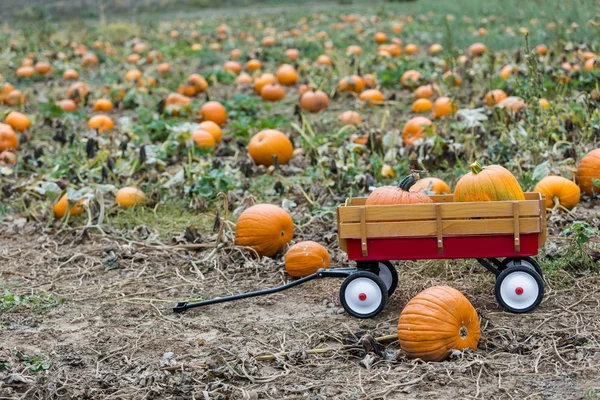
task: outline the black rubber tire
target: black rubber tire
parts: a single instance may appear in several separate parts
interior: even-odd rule
[[[377,275],[381,278],[381,264],[389,270],[392,280],[388,288],[386,283],[386,285],[389,299],[392,296],[397,288],[399,281],[397,270],[391,262],[386,260],[386,261],[357,262],[357,268],[362,271],[366,271],[371,272]]]
[[[374,317],[382,311],[388,299],[388,290],[383,280],[373,273],[368,271],[359,271],[347,277],[341,285],[339,295],[342,306],[352,316],[363,319]],[[361,313],[351,308],[346,300],[346,291],[349,284],[357,278],[366,278],[375,282],[381,291],[381,302],[375,310],[369,313]]]
[[[543,277],[543,272],[540,265],[539,264],[534,258],[527,256],[525,257],[512,257],[506,258],[501,261],[503,267],[499,270],[503,271],[507,268],[509,263],[514,262],[526,261],[528,263],[533,266],[533,267],[539,275]],[[520,264],[516,264],[515,266],[519,265]]]
[[[533,269],[524,265],[520,265],[505,269],[497,276],[494,291],[497,302],[506,310],[512,313],[519,314],[530,312],[536,308],[542,301],[544,294],[544,283],[542,277]],[[515,272],[523,272],[532,276],[536,282],[538,287],[538,294],[534,302],[530,306],[523,309],[516,309],[506,304],[501,294],[501,287],[502,283],[506,277]]]

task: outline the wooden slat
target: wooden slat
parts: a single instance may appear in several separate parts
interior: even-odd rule
[[[360,212],[360,230],[361,246],[362,254],[364,257],[368,256],[367,241],[367,233],[366,218],[366,214],[365,210],[366,206],[363,206],[359,208]]]
[[[428,197],[430,197],[434,203],[453,203],[453,195],[433,195]],[[541,194],[537,192],[524,192],[525,200],[540,200]],[[357,206],[364,205],[368,197],[356,197],[351,199],[351,205]],[[460,204],[465,204],[464,202]]]
[[[519,203],[520,202],[517,201],[513,202],[513,228],[514,242],[515,252],[518,253],[520,252],[520,229],[519,222],[520,224],[519,211]]]
[[[436,217],[437,237],[437,241],[438,253],[441,254],[443,253],[443,223],[441,215],[441,206],[440,204],[436,204]]]
[[[442,220],[454,219],[487,218],[495,218],[499,217],[512,218],[513,214],[513,202],[501,202],[447,203],[402,205],[340,207],[339,217],[341,218],[341,222],[358,222],[360,217],[359,212],[363,207],[366,207],[366,219],[368,222],[375,221],[406,221],[433,220],[437,219],[436,210],[439,205]],[[540,216],[540,205],[539,201],[530,200],[532,201],[520,201],[516,202],[519,209],[519,214],[523,216]]]
[[[538,247],[540,248],[545,244],[547,235],[547,227],[546,204],[546,200],[544,196],[540,196],[540,204],[541,216],[542,230],[539,236],[538,237]]]
[[[341,207],[336,208],[337,220],[337,227],[338,243],[340,247],[342,250],[347,252],[347,243],[346,239],[341,238],[340,233],[340,211]]]
[[[514,222],[512,218],[509,219],[484,219],[462,220],[442,220],[442,229],[444,236],[455,235],[505,234],[514,234]],[[383,222],[371,223],[367,222],[365,225],[367,238],[377,238],[411,236],[431,236],[436,237],[437,233],[437,224],[435,220],[430,221],[414,222]],[[360,223],[341,223],[339,233],[340,237],[347,239],[362,239]],[[519,224],[520,234],[541,232],[540,220],[539,216],[536,218],[519,218]]]

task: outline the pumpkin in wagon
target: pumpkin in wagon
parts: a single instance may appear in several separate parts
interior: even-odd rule
[[[456,289],[446,286],[435,286],[422,291],[410,300],[401,313],[398,324],[398,335],[400,346],[409,358],[419,358],[425,361],[442,361],[449,357],[453,350],[461,351],[468,348],[476,351],[480,335],[479,319],[476,311],[467,298]]]
[[[454,193],[454,202],[496,201],[521,200],[526,200],[523,191],[519,183],[512,173],[502,166],[494,165],[484,167],[477,161],[470,165],[471,172],[464,175],[457,183]]]
[[[330,256],[326,248],[319,244],[313,241],[303,241],[291,246],[285,254],[285,267],[287,272],[290,276],[299,278],[307,276],[317,272],[321,268],[329,268],[330,264]]]
[[[447,183],[442,180],[438,178],[433,177],[429,177],[418,180],[410,189],[411,192],[424,192],[427,194],[431,193],[440,195],[445,194],[452,194],[451,190]]]
[[[410,187],[418,181],[418,174],[410,174],[401,180],[397,186],[383,186],[375,189],[368,197],[365,204],[368,205],[381,205],[404,204],[434,203],[426,194],[419,192],[411,192]]]
[[[276,205],[266,204],[259,204],[246,209],[240,216],[236,224],[235,237],[235,244],[239,246],[251,247],[261,256],[272,257],[283,249],[291,241],[294,231],[294,227],[292,219],[286,211]]]

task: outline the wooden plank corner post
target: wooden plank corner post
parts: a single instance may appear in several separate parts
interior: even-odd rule
[[[359,206],[360,226],[361,246],[362,254],[364,257],[368,257],[367,238],[366,215],[366,211],[365,206]]]
[[[520,252],[520,232],[519,209],[519,202],[517,201],[513,201],[513,224],[514,240],[514,244],[515,252],[518,253]]]

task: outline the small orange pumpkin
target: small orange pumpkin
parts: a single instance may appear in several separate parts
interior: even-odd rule
[[[204,121],[199,124],[199,128],[204,130],[210,133],[213,137],[216,143],[222,141],[222,130],[220,126],[214,122],[212,121]]]
[[[577,181],[582,191],[589,196],[600,193],[600,187],[594,186],[595,182],[593,181],[600,181],[600,149],[595,149],[587,153],[580,161],[577,171]]]
[[[277,82],[277,78],[273,74],[269,73],[264,73],[259,76],[260,77],[255,78],[254,84],[254,88],[256,92],[260,95],[263,88],[265,86],[268,84],[273,84]]]
[[[433,97],[437,94],[437,95],[441,95],[441,90],[437,85],[433,84],[428,84],[430,85],[425,85],[417,87],[417,89],[415,89],[414,95],[416,99],[429,99]]]
[[[191,106],[191,100],[189,97],[182,95],[178,93],[170,93],[167,97],[165,101],[165,105],[167,110],[173,115],[179,115],[181,111]]]
[[[418,99],[414,101],[411,108],[414,113],[423,113],[429,111],[433,108],[433,104],[432,103],[429,99],[425,98],[418,98]]]
[[[418,180],[410,189],[411,192],[417,192],[422,191],[428,194],[436,194],[440,195],[445,194],[452,194],[451,190],[447,183],[442,180],[438,178],[433,177],[429,177]]]
[[[258,133],[252,137],[248,145],[248,152],[257,165],[263,165],[267,167],[273,165],[275,158],[279,164],[287,164],[291,158],[293,153],[293,145],[289,138],[283,133],[280,131],[272,129],[267,129]]]
[[[8,124],[0,123],[0,152],[11,149],[18,150],[19,146],[19,142],[17,137],[12,127]]]
[[[227,113],[225,107],[220,103],[216,101],[209,101],[202,106],[200,110],[200,114],[204,121],[212,121],[221,126],[226,122],[227,118]]]
[[[77,71],[73,69],[68,69],[64,71],[63,76],[63,80],[75,80],[79,79],[79,75]]]
[[[418,116],[409,120],[405,125],[402,134],[403,142],[405,146],[411,145],[417,140],[422,137],[426,127],[432,126],[435,131],[432,121],[425,117]]]
[[[34,68],[36,73],[43,75],[49,74],[52,70],[52,65],[48,62],[42,61],[40,61],[36,63]]]
[[[105,115],[94,115],[88,122],[88,129],[97,129],[98,132],[104,132],[112,130],[114,127],[114,121],[109,117]]]
[[[77,109],[77,103],[70,99],[62,99],[64,100],[59,100],[55,103],[62,111],[67,112],[75,112]]]
[[[312,113],[316,113],[322,110],[327,108],[329,104],[329,99],[326,93],[322,91],[318,90],[319,91],[308,91],[302,94],[300,101],[300,107],[304,110],[308,111]]]
[[[288,64],[283,64],[278,68],[276,76],[277,80],[281,85],[288,86],[292,86],[296,84],[298,77],[296,70],[292,65]]]
[[[29,118],[25,115],[19,112],[15,111],[11,111],[5,118],[6,122],[15,130],[19,132],[23,132],[31,126],[31,122]]]
[[[8,94],[4,99],[4,101],[7,105],[12,106],[18,106],[23,105],[27,103],[27,98],[25,94],[19,90],[15,89],[8,93]]]
[[[284,54],[287,56],[290,61],[294,61],[298,58],[299,54],[300,53],[298,49],[292,48],[288,49],[287,49]]]
[[[145,202],[146,198],[145,194],[139,189],[135,187],[125,187],[118,190],[116,194],[116,203],[123,207],[132,207],[138,204]]]
[[[345,124],[350,125],[359,125],[363,122],[361,117],[357,112],[349,110],[346,110],[348,111],[344,111],[339,117],[339,120]]]
[[[374,105],[383,103],[385,99],[383,95],[379,90],[375,89],[367,89],[361,93],[359,97],[361,101],[363,101],[368,105]]]
[[[364,90],[365,86],[365,82],[360,76],[356,75],[351,76],[342,78],[338,84],[338,90],[341,92],[349,92],[360,93]]]
[[[434,119],[440,119],[446,117],[450,117],[456,113],[457,107],[452,100],[448,97],[439,97],[433,104],[432,115]]]
[[[192,133],[191,137],[201,150],[209,149],[211,150],[215,148],[216,144],[214,136],[209,132],[203,129],[199,128]]]
[[[60,199],[53,207],[53,211],[56,218],[63,218],[67,212],[69,204],[68,203],[68,197],[66,192]],[[84,210],[83,201],[83,199],[73,205],[70,211],[70,216],[80,215]]]
[[[285,255],[285,265],[286,271],[291,277],[301,278],[315,273],[321,268],[330,268],[330,256],[326,248],[319,244],[313,241],[303,241],[291,246],[287,251]]]
[[[269,83],[262,88],[260,94],[262,99],[266,101],[275,102],[282,100],[284,98],[286,93],[284,87],[278,84],[273,83]]]
[[[16,163],[17,159],[17,157],[15,153],[10,151],[4,151],[0,152],[0,163],[7,165],[12,165]]]
[[[245,66],[248,71],[255,71],[261,69],[262,65],[260,61],[255,59],[250,59],[246,64],[246,66]]]
[[[517,112],[522,108],[526,106],[525,102],[521,99],[517,97],[511,96],[510,96],[497,103],[497,106],[505,108],[508,112],[516,113]]]
[[[90,88],[88,84],[84,82],[76,82],[69,87],[67,91],[67,98],[71,99],[77,103],[86,98],[90,92]]]
[[[240,216],[236,224],[235,237],[235,244],[239,246],[244,246],[253,248],[260,256],[272,257],[284,249],[287,244],[291,241],[294,231],[293,220],[287,212],[278,206],[269,204],[259,204],[246,209]]]
[[[476,310],[465,296],[455,289],[445,286],[433,286],[419,293],[408,302],[401,313],[398,324],[398,336],[401,348],[409,358],[419,358],[425,361],[442,361],[449,357],[452,350],[463,350],[469,348],[476,350],[480,335],[479,319]]]
[[[557,176],[548,176],[544,178],[535,186],[534,191],[540,193],[546,197],[546,208],[558,207],[559,205],[569,210],[575,207],[579,202],[581,193],[579,187],[572,181],[563,177]]]
[[[415,174],[410,174],[400,181],[397,186],[384,186],[377,188],[370,193],[366,201],[365,205],[381,205],[404,204],[434,203],[433,202],[430,197],[423,193],[410,191],[411,186],[415,184],[419,176]]]
[[[402,76],[401,77],[401,83],[404,87],[409,88],[418,86],[418,84],[421,78],[421,75],[419,71],[413,70],[409,70],[405,72],[404,72]]]
[[[474,56],[479,56],[487,52],[487,49],[485,45],[481,43],[475,43],[470,46],[468,50],[471,55]]]
[[[466,174],[457,182],[453,196],[455,202],[499,201],[518,200],[526,200],[523,191],[519,183],[512,173],[503,167],[498,165],[491,165],[483,168],[480,163],[476,161],[470,165],[471,172]]]
[[[330,67],[333,65],[333,64],[330,57],[324,54],[317,57],[316,63],[319,65]]]
[[[242,68],[241,64],[235,61],[226,61],[223,66],[224,71],[229,71],[235,74],[238,74],[242,69]]]
[[[94,103],[93,110],[97,112],[108,112],[112,110],[113,109],[113,105],[112,101],[108,99],[102,98],[103,99],[99,99]]]
[[[484,98],[486,105],[489,107],[496,105],[508,97],[506,93],[503,90],[499,89],[495,89],[486,93],[485,97]]]

